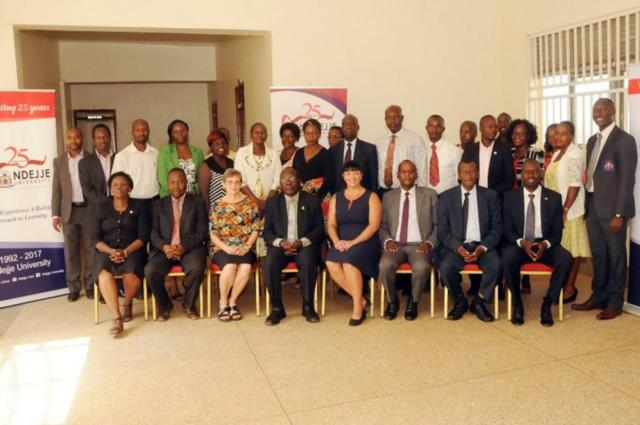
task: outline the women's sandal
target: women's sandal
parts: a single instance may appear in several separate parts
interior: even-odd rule
[[[113,327],[111,328],[109,333],[114,336],[121,334],[123,331],[124,326],[123,323],[123,319],[120,317],[116,318],[115,318],[113,323]]]
[[[132,304],[128,304],[130,305],[123,305],[124,313],[122,320],[125,322],[128,322],[132,320]]]
[[[231,306],[230,309],[230,316],[231,320],[238,321],[242,319],[243,317],[237,306]]]
[[[220,307],[219,311],[217,316],[220,321],[225,322],[229,322],[231,319],[230,311],[231,311],[230,307]]]

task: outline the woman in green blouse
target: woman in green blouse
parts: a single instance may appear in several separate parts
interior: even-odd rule
[[[162,197],[169,195],[169,191],[167,185],[167,177],[170,170],[176,167],[183,169],[187,177],[187,192],[195,194],[199,194],[198,179],[198,170],[201,164],[204,160],[204,155],[200,148],[189,143],[189,128],[187,123],[181,120],[177,119],[171,122],[168,127],[169,143],[160,149],[157,162],[157,175],[160,188],[159,195]]]

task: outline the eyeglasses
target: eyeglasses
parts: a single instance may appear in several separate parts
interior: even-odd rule
[[[295,182],[299,179],[296,177],[284,177],[279,180],[283,183],[285,183]]]

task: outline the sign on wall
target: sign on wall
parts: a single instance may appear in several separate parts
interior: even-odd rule
[[[55,113],[55,92],[51,90],[41,91],[14,91],[0,92],[0,307],[26,302],[66,293],[63,243],[61,234],[53,230],[51,223],[51,182],[53,175],[53,160],[57,153]]]
[[[335,125],[340,126],[341,122],[347,111],[347,88],[315,88],[303,87],[299,88],[283,87],[271,87],[271,114],[272,118],[271,133],[272,146],[277,150],[283,149],[279,135],[279,130],[282,123],[293,122],[301,128],[301,140],[297,143],[298,147],[303,147],[305,143],[302,134],[302,124],[312,117],[320,122],[322,129],[320,142],[323,146],[328,147],[327,135],[330,128]]]

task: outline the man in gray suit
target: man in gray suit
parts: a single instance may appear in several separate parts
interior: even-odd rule
[[[624,298],[624,289],[627,270],[626,245],[627,223],[635,214],[633,193],[634,189],[637,155],[635,138],[615,125],[615,105],[613,101],[602,98],[593,105],[592,116],[599,129],[598,133],[590,138],[587,145],[586,200],[586,222],[593,258],[593,268],[592,295],[586,302],[571,306],[576,310],[604,309],[595,317],[600,320],[610,320],[621,314]]]
[[[85,259],[92,258],[94,249],[91,245],[85,221],[88,216],[79,176],[79,162],[86,154],[83,149],[82,134],[78,128],[72,127],[67,130],[66,137],[67,152],[53,160],[52,199],[51,203],[52,211],[52,227],[58,232],[62,231],[64,238],[64,248],[67,286],[69,290],[68,301],[73,302],[77,300],[81,289],[81,258],[80,251],[82,246]],[[91,274],[92,266],[88,263],[85,267],[83,279],[88,296],[92,294],[93,282]]]
[[[418,175],[416,165],[411,160],[404,160],[398,165],[397,177],[401,187],[386,192],[383,197],[383,215],[380,229],[378,233],[384,251],[379,264],[379,281],[384,283],[388,301],[384,316],[386,320],[394,320],[399,309],[396,287],[396,271],[403,262],[410,262],[412,273],[411,282],[413,291],[407,302],[405,313],[405,320],[414,320],[418,314],[418,301],[426,283],[429,272],[432,266],[432,251],[437,247],[437,206],[438,198],[435,190],[415,185]]]

